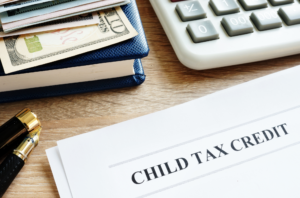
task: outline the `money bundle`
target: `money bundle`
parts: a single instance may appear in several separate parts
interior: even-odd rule
[[[130,0],[28,0],[24,1],[16,0],[0,0],[0,18],[1,22],[0,31],[0,56],[3,67],[6,74],[63,59],[118,43],[134,37],[137,33],[119,6],[130,3]]]

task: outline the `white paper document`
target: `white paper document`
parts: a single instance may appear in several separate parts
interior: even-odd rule
[[[60,197],[65,198],[72,198],[72,196],[67,179],[63,166],[59,152],[58,147],[54,147],[54,148],[49,149],[46,151],[52,171],[53,171],[54,178],[59,192]]]
[[[225,197],[231,198],[276,197],[299,197],[300,191],[300,159],[298,155],[300,148],[300,66],[251,81],[235,87],[165,110],[64,140],[58,141],[58,147],[47,151],[48,156],[55,180],[62,198],[72,197],[77,198],[87,197],[94,198],[113,198],[117,197],[128,198],[141,198],[145,197],[158,198],[171,197],[175,198],[188,197],[214,198]]]

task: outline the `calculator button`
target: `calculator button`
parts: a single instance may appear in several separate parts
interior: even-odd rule
[[[300,7],[298,6],[296,6],[292,5],[294,6],[284,7],[279,9],[278,13],[286,24],[288,25],[292,25],[299,24],[300,22]]]
[[[201,21],[193,22],[188,24],[187,29],[193,41],[196,43],[212,40],[219,39],[219,35],[212,23],[208,20],[203,20],[205,21]]]
[[[210,0],[209,4],[210,4],[216,15],[220,16],[221,15],[230,14],[239,12],[239,8],[237,4],[234,0]]]
[[[295,1],[293,0],[269,0],[270,3],[274,6],[276,6],[286,4],[292,3]]]
[[[239,0],[239,1],[243,7],[246,11],[258,9],[262,8],[266,8],[267,6],[267,1],[265,0]]]
[[[206,18],[206,14],[199,1],[186,1],[177,4],[176,9],[183,22],[188,21],[195,20],[199,19]]]
[[[243,34],[252,33],[253,31],[253,27],[251,23],[246,15],[238,14],[240,15],[235,15],[224,17],[221,22],[223,26],[227,32],[229,36],[235,36]]]
[[[252,13],[250,17],[253,22],[257,28],[257,29],[261,31],[276,28],[282,27],[282,22],[278,15],[275,11],[267,10],[263,10],[265,11],[259,11]]]

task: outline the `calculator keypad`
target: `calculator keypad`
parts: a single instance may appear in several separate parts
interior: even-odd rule
[[[246,11],[253,10],[257,9],[266,8],[267,6],[268,5],[266,0],[239,0],[240,3]]]
[[[300,6],[290,6],[288,7],[280,8],[278,12],[278,13],[286,24],[290,26],[291,25],[299,24],[300,22]]]
[[[300,10],[297,9],[300,7],[300,0],[294,0],[293,3],[273,6],[270,0],[233,0],[236,4],[239,11],[234,13],[226,13],[223,15],[216,15],[216,10],[212,5],[213,0],[148,0],[152,3],[153,8],[159,19],[178,58],[182,64],[192,69],[207,69],[240,64],[287,56],[294,54],[300,53],[300,39],[299,35],[300,29]],[[180,17],[176,8],[177,4],[192,2],[199,2],[206,13],[206,18],[183,22]],[[210,21],[218,34],[213,34],[206,26],[202,27],[204,21]],[[219,35],[211,38],[210,39],[209,35]],[[291,0],[285,1],[283,2],[292,2]],[[245,2],[246,6],[240,2]],[[264,11],[262,16],[261,11]],[[271,13],[266,12],[271,10]],[[269,17],[275,17],[274,19]]]
[[[203,21],[199,21],[193,22],[188,24],[187,29],[191,36],[192,40],[196,43],[212,40],[218,39],[219,37],[219,35],[212,23],[208,20],[201,20]]]
[[[210,0],[210,5],[214,11],[216,15],[221,16],[219,15],[223,15],[235,13],[239,12],[239,8],[237,4],[234,0]]]
[[[177,4],[176,9],[183,22],[187,21],[196,20],[204,18],[206,18],[206,14],[204,10],[199,2],[200,1],[186,1]]]
[[[298,5],[278,7],[278,12],[273,9],[268,9],[268,2],[274,7],[291,3],[295,0],[209,0],[208,3],[215,15],[220,16],[227,15],[229,16],[224,16],[220,22],[226,32],[230,37],[253,33],[254,29],[253,24],[259,32],[282,27],[282,21],[284,21],[286,25],[291,26],[291,25],[300,24],[300,6]],[[182,21],[184,22],[195,21],[187,24],[187,30],[194,43],[199,43],[212,40],[219,39],[219,34],[210,20],[202,20],[207,17],[206,11],[202,6],[199,0],[171,0],[172,2],[176,2],[176,10]],[[251,16],[242,14],[234,14],[241,11],[237,1],[238,1],[245,11],[250,11]]]
[[[268,10],[265,10],[261,11],[253,12],[250,17],[251,19],[254,23],[258,30],[262,31],[277,28],[282,27],[282,22],[278,15],[275,11]]]
[[[229,36],[235,36],[245,34],[254,32],[253,31],[253,27],[251,23],[248,18],[244,15],[240,14],[236,15],[233,15],[224,17],[221,22],[223,26],[226,30]]]

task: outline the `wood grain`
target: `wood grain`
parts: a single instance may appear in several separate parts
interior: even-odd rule
[[[154,12],[148,0],[137,0],[142,20],[151,51],[148,57],[142,60],[147,77],[146,81],[142,86],[131,88],[127,88],[105,91],[33,100],[2,104],[0,104],[0,123],[3,123],[24,107],[28,107],[34,110],[42,121],[43,129],[39,146],[35,149],[28,162],[5,194],[4,198],[30,198],[34,197],[53,198],[59,197],[57,190],[45,152],[46,149],[56,146],[56,141],[77,135],[144,115],[159,111],[227,88],[242,83],[279,71],[295,66],[300,64],[300,56],[298,55],[266,61],[210,70],[202,71],[197,71],[191,70],[183,66],[178,60]]]

